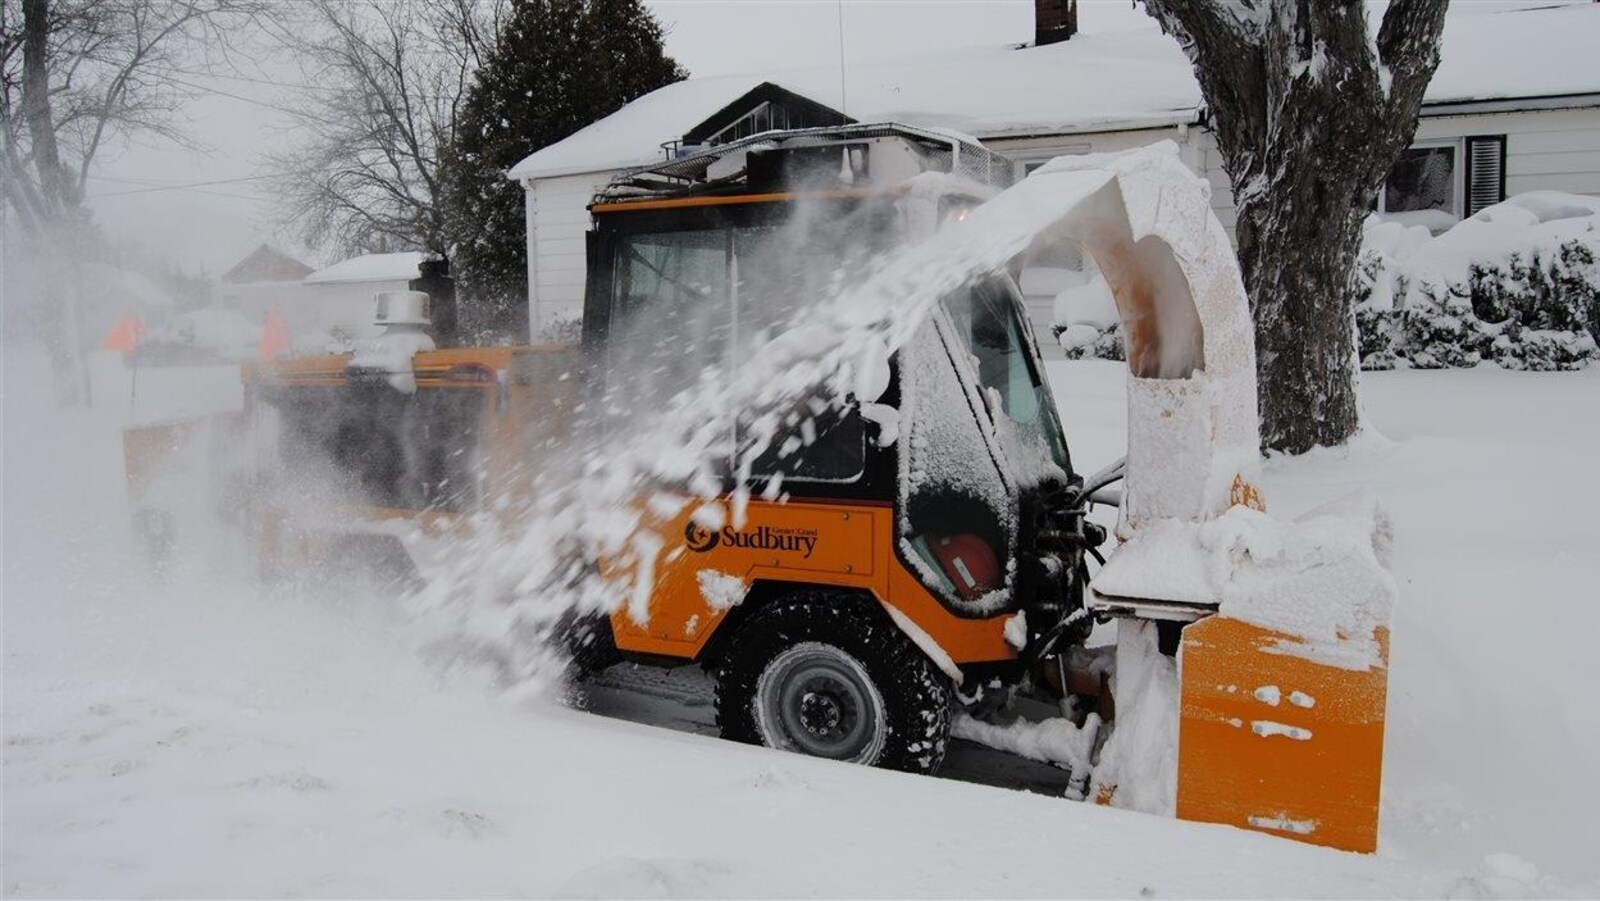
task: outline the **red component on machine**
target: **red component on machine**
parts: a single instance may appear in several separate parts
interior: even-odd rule
[[[977,536],[969,533],[964,533],[936,539],[932,542],[933,553],[947,577],[966,600],[975,600],[1000,586],[1001,572],[994,550]]]

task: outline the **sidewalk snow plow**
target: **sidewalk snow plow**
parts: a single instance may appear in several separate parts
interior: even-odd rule
[[[1077,712],[1085,782],[1096,800],[1358,850],[1375,848],[1389,614],[1386,524],[1371,501],[1346,502],[1290,523],[1267,517],[1258,487],[1253,333],[1234,254],[1200,184],[1169,147],[1055,161],[1012,187],[1012,163],[960,137],[894,124],[765,133],[627,174],[593,200],[581,348],[462,348],[293,360],[247,368],[247,402],[258,440],[278,451],[273,497],[305,467],[330,471],[344,499],[261,516],[275,552],[317,544],[315,534],[360,528],[403,536],[419,566],[481,581],[438,598],[472,597],[514,634],[557,634],[582,668],[622,661],[704,666],[714,677],[716,719],[725,738],[919,773],[938,767],[958,709],[989,710],[1016,687],[1061,700],[1106,684],[1116,699],[1114,727]],[[1074,242],[1110,284],[1127,336],[1129,428],[1127,462],[1087,480],[1076,468],[1009,262],[1040,242]],[[1071,672],[1096,622],[1117,622],[1116,670],[1103,680]],[[1119,503],[1116,549],[1093,576],[1108,529],[1090,520],[1095,502]]]

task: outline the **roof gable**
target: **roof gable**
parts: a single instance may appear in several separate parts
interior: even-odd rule
[[[221,276],[221,281],[230,284],[245,284],[259,282],[290,282],[299,281],[314,271],[311,267],[263,243],[238,263]]]
[[[420,252],[400,252],[383,254],[367,254],[344,260],[312,273],[303,280],[308,284],[323,284],[363,282],[409,281],[419,277],[419,267],[426,256]]]
[[[1120,32],[1079,34],[1069,40],[1041,47],[978,47],[855,66],[848,71],[848,114],[858,120],[955,129],[981,139],[1130,130],[1196,122],[1202,99],[1190,63],[1175,40],[1154,28]],[[1442,61],[1427,90],[1425,107],[1494,99],[1513,101],[1600,92],[1600,3],[1571,3],[1505,10],[1459,6],[1447,18],[1441,44]],[[662,146],[749,108],[743,101],[769,84],[791,96],[831,99],[842,95],[837,66],[771,72],[771,78],[731,77],[688,79],[647,94],[605,118],[527,157],[509,172],[512,178],[529,179],[613,171],[662,161]]]
[[[683,134],[682,145],[702,145],[708,143],[723,143],[767,130],[821,127],[853,124],[855,120],[807,97],[784,88],[769,81],[756,86]]]

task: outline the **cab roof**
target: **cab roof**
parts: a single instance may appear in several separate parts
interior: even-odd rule
[[[975,140],[955,133],[889,123],[835,126],[766,132],[707,148],[683,147],[678,158],[630,170],[619,175],[593,195],[590,207],[595,212],[662,207],[702,198],[705,203],[787,199],[797,171],[804,170],[807,193],[867,194],[880,192],[892,185],[867,181],[863,155],[852,156],[852,151],[873,152],[871,145],[899,145],[899,174],[907,175],[920,171],[939,171],[963,176],[979,183],[1004,188],[1014,181],[1014,164],[1009,159],[980,146]],[[805,158],[807,166],[794,165]]]

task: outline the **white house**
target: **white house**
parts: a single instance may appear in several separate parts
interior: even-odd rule
[[[287,317],[294,316],[302,308],[307,307],[308,293],[302,282],[305,277],[314,271],[311,267],[267,244],[261,244],[221,276],[218,288],[218,306],[259,325],[264,322],[268,310],[274,308]]]
[[[305,326],[342,340],[375,337],[383,330],[374,324],[374,297],[381,292],[406,290],[410,281],[419,277],[419,267],[425,257],[420,251],[382,254],[368,254],[347,259],[312,273],[304,278],[303,283],[310,288],[310,314]],[[291,320],[291,328],[301,327]]]
[[[686,150],[773,128],[881,121],[957,129],[1015,160],[1020,174],[1057,155],[1119,150],[1167,139],[1177,141],[1188,164],[1211,181],[1215,213],[1231,229],[1235,217],[1232,196],[1189,63],[1174,40],[1154,29],[1085,35],[1043,46],[981,48],[849,69],[842,103],[838,68],[797,69],[756,75],[693,79],[664,87],[523,160],[507,174],[525,187],[531,328],[536,336],[546,324],[581,315],[588,202],[595,190],[620,173]],[[1458,5],[1446,21],[1440,66],[1427,92],[1414,145],[1399,162],[1379,199],[1380,211],[1442,225],[1524,190],[1549,189],[1600,196],[1600,3],[1506,10]],[[1049,324],[1048,298],[1055,287],[1046,279],[1025,288],[1035,300],[1035,323]],[[1042,15],[1052,0],[1035,0]]]

